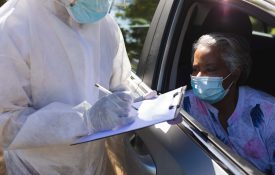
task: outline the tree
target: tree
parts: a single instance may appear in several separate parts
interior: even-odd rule
[[[2,6],[6,1],[7,0],[0,0],[0,6]]]
[[[152,19],[155,11],[158,4],[159,0],[133,0],[131,4],[125,9],[123,3],[117,7],[122,10],[117,11],[116,16],[117,18],[121,19],[122,22],[118,21],[125,39],[125,42],[128,53],[128,55],[132,63],[137,62],[140,57],[140,56],[146,36]],[[125,26],[125,21],[127,21],[128,26]],[[135,66],[134,63],[133,66]]]

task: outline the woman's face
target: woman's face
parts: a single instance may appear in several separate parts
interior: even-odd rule
[[[230,70],[227,67],[224,61],[221,57],[221,56],[218,52],[214,47],[208,47],[200,46],[195,50],[194,54],[193,67],[192,75],[194,76],[198,76],[225,77],[230,74]]]

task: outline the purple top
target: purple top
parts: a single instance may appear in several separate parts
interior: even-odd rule
[[[239,98],[235,110],[226,123],[228,124],[227,131],[224,130],[218,118],[218,110],[211,105],[198,99],[193,93],[192,90],[187,91],[184,100],[183,108],[192,116],[198,120],[207,130],[236,152],[241,156],[253,164],[265,173],[270,173],[275,174],[275,98],[267,94],[248,87],[239,87]]]

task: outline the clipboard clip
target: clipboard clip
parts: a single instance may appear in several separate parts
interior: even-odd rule
[[[175,108],[179,108],[181,106],[179,105],[175,105],[177,106],[170,105],[169,108],[169,110],[171,110]]]
[[[181,91],[175,92],[173,95],[173,100],[170,106],[169,105],[169,110],[171,110],[175,108],[178,109],[180,107],[180,103],[182,98],[183,92],[181,88]]]

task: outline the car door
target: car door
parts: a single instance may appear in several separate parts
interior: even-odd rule
[[[182,118],[182,122],[174,125],[163,123],[118,136],[122,140],[124,148],[124,166],[127,174],[146,174],[150,175],[157,174],[161,175],[172,174],[193,174],[262,174],[260,171],[229,149],[221,142],[210,134],[196,121],[187,113],[181,109],[178,114]],[[166,92],[182,85],[188,86],[190,68],[189,64],[191,60],[181,60],[176,58],[184,56],[188,58],[191,53],[182,53],[182,47],[192,49],[189,42],[193,36],[186,35],[191,31],[195,33],[200,33],[199,29],[190,27],[190,22],[202,23],[211,7],[224,2],[214,1],[168,0],[160,0],[152,21],[145,41],[136,72],[132,77],[137,94],[144,94],[151,89],[155,89],[160,93]],[[229,3],[229,5],[238,8],[255,8],[242,1]],[[183,75],[181,82],[178,82],[177,77],[179,73]],[[174,68],[181,64],[181,72]],[[260,11],[255,7],[256,11]]]

